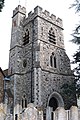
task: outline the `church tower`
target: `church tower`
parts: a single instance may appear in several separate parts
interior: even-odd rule
[[[8,90],[10,87],[10,90],[13,96],[13,101],[15,106],[17,103],[20,103],[20,100],[22,96],[20,96],[20,92],[22,91],[21,75],[22,77],[24,73],[22,73],[21,74],[20,69],[22,69],[21,62],[22,58],[21,60],[22,56],[21,58],[21,52],[23,48],[22,43],[22,35],[23,29],[22,25],[23,26],[22,22],[26,16],[26,10],[25,8],[20,6],[20,5],[18,5],[13,12],[12,20],[12,24],[11,39],[10,49],[9,58],[9,73],[11,81],[10,82],[8,85]]]
[[[51,16],[47,10],[43,11],[41,7],[37,6],[38,7],[34,8],[34,12],[32,12],[28,13],[28,17],[26,19],[26,10],[23,6],[23,9],[20,5],[13,11],[12,24],[11,43],[10,47],[9,66],[9,74],[11,79],[8,85],[8,87],[13,95],[14,103],[14,105],[18,104],[18,103],[22,105],[23,108],[27,106],[28,103],[33,102],[34,102],[35,106],[38,107],[42,107],[44,111],[45,114],[50,111],[54,111],[57,107],[65,107],[66,109],[70,107],[71,105],[76,104],[76,100],[75,95],[72,95],[70,99],[70,95],[66,96],[65,89],[64,91],[62,86],[67,85],[68,88],[68,85],[74,82],[74,79],[73,74],[70,67],[70,61],[67,55],[66,54],[64,46],[63,27],[62,21],[60,18],[56,18],[56,16],[52,14]],[[68,104],[68,101],[70,101],[70,104]]]

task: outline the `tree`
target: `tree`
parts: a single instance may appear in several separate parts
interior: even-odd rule
[[[77,105],[76,94],[76,90],[75,81],[73,82],[69,83],[71,82],[65,83],[61,86],[61,94],[63,98],[63,100],[68,100],[66,101],[68,102],[64,101],[65,103],[64,109],[65,108],[66,109],[70,109],[71,106],[76,106]]]
[[[1,13],[3,6],[4,8],[4,0],[0,0],[0,11]]]
[[[78,44],[78,48],[76,52],[74,53],[73,57],[74,59],[72,63],[77,65],[76,66],[74,69],[75,76],[76,90],[78,97],[80,94],[80,24],[78,24],[74,31],[73,35],[72,33],[73,39],[70,41],[76,44],[77,46]],[[70,8],[75,7],[76,14],[77,13],[79,13],[80,11],[80,0],[75,0],[73,4],[72,4]]]

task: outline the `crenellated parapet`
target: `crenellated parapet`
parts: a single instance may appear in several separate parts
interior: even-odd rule
[[[39,6],[38,6],[34,8],[34,12],[30,11],[28,14],[28,18],[27,16],[25,23],[26,21],[27,23],[32,20],[36,17],[38,16],[39,17],[53,24],[54,24],[59,27],[63,29],[63,24],[62,19],[58,18],[56,18],[56,16],[52,14],[50,14],[50,12],[46,10],[42,11],[44,10]]]
[[[21,5],[18,5],[13,11],[13,17],[18,13],[20,13],[24,15],[26,15],[26,8],[25,7],[21,7]]]

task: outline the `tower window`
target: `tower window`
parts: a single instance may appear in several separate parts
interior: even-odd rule
[[[49,40],[49,41],[55,44],[56,44],[56,40],[55,37],[56,37],[54,32],[52,28],[49,30],[48,36]]]
[[[62,38],[60,36],[59,38],[60,42]]]
[[[43,27],[41,27],[41,35],[43,35]]]
[[[56,68],[56,57],[54,55],[54,68]]]
[[[27,65],[27,60],[25,58],[23,61],[23,67],[25,68]]]
[[[53,67],[53,63],[52,54],[50,57],[50,63],[51,67]]]
[[[29,31],[27,29],[25,33],[23,36],[23,45],[27,45],[25,44],[29,43]]]
[[[27,99],[25,97],[25,108],[27,108]]]
[[[22,99],[22,108],[27,108],[27,100],[25,94]]]
[[[55,67],[57,67],[56,62],[56,57],[53,52],[52,55],[50,57],[50,63],[51,67],[57,68]]]

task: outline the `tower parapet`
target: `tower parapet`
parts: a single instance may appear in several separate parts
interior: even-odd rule
[[[18,13],[20,13],[24,15],[26,15],[26,8],[25,7],[21,7],[21,5],[18,5],[13,11],[13,17]]]
[[[28,14],[28,17],[27,17],[25,22],[28,22],[35,18],[37,16],[43,19],[44,19],[49,22],[56,25],[57,26],[63,29],[63,23],[61,18],[56,18],[56,16],[52,14],[50,14],[50,12],[46,10],[42,11],[44,10],[39,6],[38,6],[34,8],[34,12],[30,11]]]

